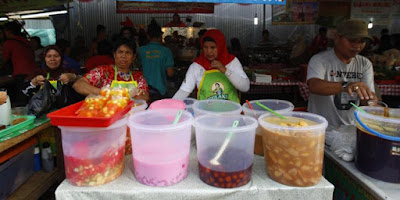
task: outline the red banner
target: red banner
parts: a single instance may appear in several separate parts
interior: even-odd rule
[[[214,13],[214,3],[198,3],[184,2],[180,3],[176,2],[146,2],[124,1],[116,1],[116,7],[117,13]]]

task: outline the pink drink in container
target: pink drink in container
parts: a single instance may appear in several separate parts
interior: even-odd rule
[[[189,164],[190,142],[191,128],[193,116],[188,112],[184,110],[177,124],[173,124],[175,117],[179,110],[177,109],[158,109],[154,110],[147,110],[130,116],[128,123],[132,140],[132,152],[134,168],[134,174],[136,178],[140,183],[151,186],[167,186],[175,184],[183,180],[187,177]]]

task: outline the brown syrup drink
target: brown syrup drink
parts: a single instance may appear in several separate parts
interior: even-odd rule
[[[240,149],[230,148],[223,152],[222,156],[219,158],[218,162],[222,164],[218,165],[213,165],[210,163],[204,163],[204,165],[199,162],[199,167],[200,179],[205,183],[212,186],[224,188],[233,188],[242,186],[246,184],[250,181],[251,177],[252,167],[252,161],[253,157],[252,155],[248,155]],[[200,160],[206,160],[210,161],[215,156],[213,152],[217,152],[219,148],[209,148],[199,154],[205,159]]]
[[[264,120],[274,124],[278,124],[282,126],[290,126],[294,129],[290,131],[284,130],[279,131],[275,130],[263,129],[264,156],[266,163],[266,170],[269,177],[276,181],[286,185],[297,186],[309,186],[316,185],[320,180],[322,176],[322,167],[324,152],[324,144],[325,134],[316,134],[309,130],[296,130],[297,125],[300,129],[300,124],[304,125],[302,127],[316,125],[316,123],[312,121],[295,117],[286,117],[287,119],[283,120],[274,117],[264,119]]]

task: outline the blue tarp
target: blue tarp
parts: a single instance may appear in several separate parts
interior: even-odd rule
[[[153,2],[189,2],[208,3],[232,3],[251,4],[269,4],[280,5],[284,5],[286,4],[286,0],[123,0],[126,1],[134,1]]]

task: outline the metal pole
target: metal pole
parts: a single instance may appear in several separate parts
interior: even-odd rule
[[[68,22],[68,39],[70,42],[71,43],[72,43],[72,39],[71,41],[72,35],[71,35],[72,33],[71,28],[71,24],[70,9],[70,5],[68,0],[67,2],[67,6]]]
[[[263,16],[262,23],[262,30],[265,30],[265,20],[266,10],[266,6],[267,5],[263,4],[263,13],[262,18]]]

